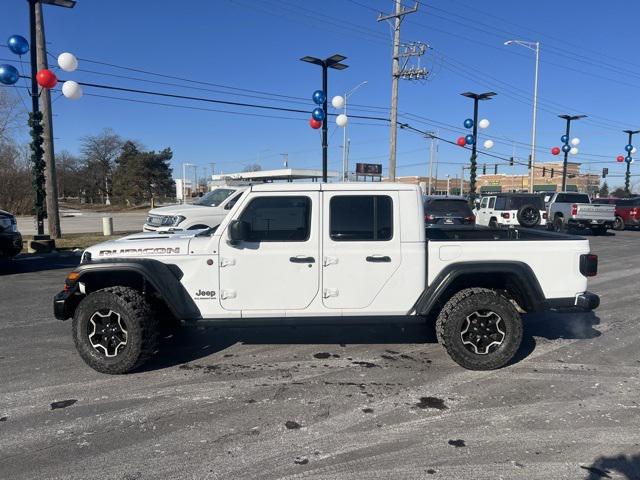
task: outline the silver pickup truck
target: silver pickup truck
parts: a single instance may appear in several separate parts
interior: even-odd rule
[[[567,192],[559,192],[552,195],[550,199],[545,199],[545,203],[548,203],[547,211],[548,217],[547,229],[559,232],[564,232],[571,228],[576,228],[583,229],[590,228],[594,235],[603,235],[607,230],[612,228],[615,221],[615,207],[612,205],[600,205],[592,204],[588,195],[583,193]]]

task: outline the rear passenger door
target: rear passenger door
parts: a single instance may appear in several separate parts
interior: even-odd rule
[[[377,194],[355,192],[338,192],[324,191],[323,196],[322,286],[323,302],[326,308],[339,309],[363,309],[370,305],[399,266],[401,261],[400,227],[397,192],[388,192]]]

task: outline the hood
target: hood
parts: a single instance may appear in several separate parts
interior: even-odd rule
[[[187,255],[190,240],[200,231],[182,231],[167,233],[158,233],[154,232],[133,234],[118,239],[105,242],[94,245],[84,251],[89,253],[92,260],[96,260],[108,258],[147,257],[162,257],[182,255]]]
[[[167,206],[163,207],[155,208],[149,211],[148,214],[153,215],[168,216],[181,215],[188,216],[188,214],[192,213],[199,210],[201,211],[212,212],[212,209],[215,209],[219,207],[216,207],[187,204],[179,204],[175,205]]]
[[[14,217],[14,215],[6,211],[2,210],[0,210],[0,218],[3,217],[10,217],[10,218]]]

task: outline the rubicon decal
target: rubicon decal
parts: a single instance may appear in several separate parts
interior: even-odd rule
[[[113,256],[128,255],[132,256],[139,255],[173,255],[180,254],[180,247],[157,247],[153,248],[149,248],[109,250],[99,250],[99,256]]]

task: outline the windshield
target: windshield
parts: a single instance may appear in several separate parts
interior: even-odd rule
[[[229,196],[236,191],[233,189],[229,189],[219,188],[207,193],[192,203],[195,205],[210,206],[214,207],[218,206],[226,200]]]
[[[466,200],[462,199],[430,199],[425,202],[425,213],[434,214],[447,214],[465,216],[471,216],[472,214],[471,210]]]
[[[532,205],[540,210],[544,210],[544,205],[543,200],[540,196],[536,195],[521,195],[511,197],[509,202],[510,206],[509,210],[516,210],[520,209],[523,205]]]

